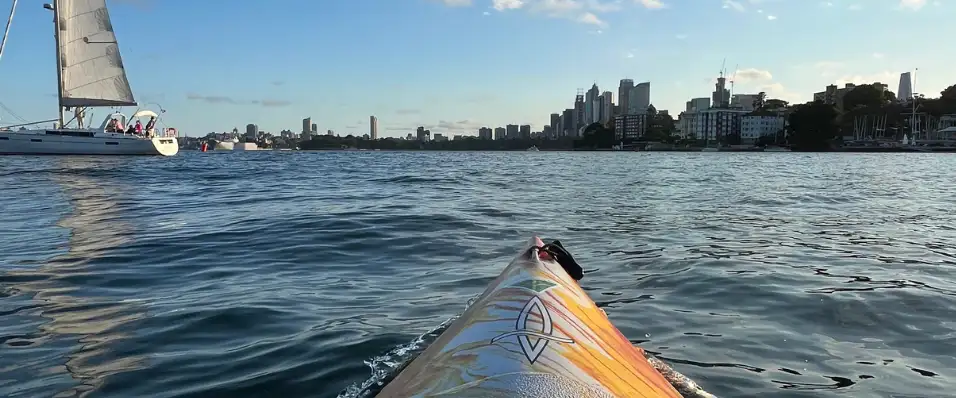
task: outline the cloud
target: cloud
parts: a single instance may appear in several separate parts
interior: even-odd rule
[[[660,9],[665,7],[665,5],[659,0],[637,0],[640,4],[646,8],[653,9]]]
[[[900,0],[899,7],[904,8],[915,10],[919,10],[927,4],[927,0]]]
[[[745,11],[745,9],[744,5],[739,2],[732,0],[724,0],[722,8],[729,9],[733,9],[733,10],[741,12]]]
[[[492,8],[497,9],[495,10],[502,11],[522,8],[525,5],[523,0],[492,0]]]
[[[739,69],[735,71],[733,75],[736,82],[741,83],[752,82],[769,81],[773,79],[772,75],[769,71],[752,68],[745,69]]]
[[[807,99],[797,93],[790,91],[786,87],[779,83],[769,83],[763,85],[757,86],[757,89],[767,93],[768,98],[779,99],[792,103],[805,102]]]
[[[878,82],[886,84],[893,88],[895,83],[899,81],[900,74],[887,71],[870,74],[858,74],[842,76],[836,80],[836,85],[841,86],[850,83],[858,85],[861,84],[870,84],[876,82]]]
[[[291,102],[286,100],[256,100],[251,103],[263,105],[262,106],[266,107],[282,107],[291,105]]]
[[[212,104],[241,105],[258,105],[266,107],[281,107],[291,105],[292,103],[286,100],[274,100],[270,99],[260,100],[244,100],[223,96],[211,96],[189,93],[186,97],[187,100],[194,101],[200,101]]]
[[[772,15],[768,15],[767,18],[769,20],[776,20],[777,18],[776,16]]]
[[[440,1],[444,4],[451,7],[462,7],[471,6],[472,4],[472,0],[438,0]]]
[[[605,27],[607,24],[596,15],[590,12],[586,12],[580,16],[578,20],[581,23],[593,25],[601,27]]]

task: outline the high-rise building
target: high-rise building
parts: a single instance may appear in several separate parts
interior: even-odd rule
[[[255,124],[247,124],[246,128],[245,137],[248,143],[249,140],[254,141],[255,141],[257,136],[258,130],[258,126]]]
[[[494,129],[494,139],[497,140],[502,140],[506,138],[506,129],[502,127],[498,127]]]
[[[370,139],[373,140],[377,140],[378,138],[378,120],[376,116],[370,116],[369,135]]]
[[[574,104],[572,130],[570,136],[574,137],[578,137],[580,131],[586,124],[585,101],[584,95],[578,94],[576,96]]]
[[[531,126],[529,125],[521,125],[519,128],[519,138],[524,139],[529,139],[531,136]]]
[[[552,113],[550,116],[550,125],[554,131],[557,131],[557,129],[560,123],[560,118],[561,118],[560,114],[556,113]]]
[[[706,97],[702,97],[698,98],[694,98],[686,102],[686,112],[693,112],[705,110],[710,108],[710,103],[711,99]]]
[[[729,107],[730,101],[730,91],[726,87],[726,79],[722,76],[717,79],[717,83],[715,85],[715,90],[712,94],[713,107],[718,108],[725,108]]]
[[[622,79],[620,82],[618,94],[618,107],[621,114],[627,114],[630,108],[630,93],[634,86],[633,80],[629,79]]]
[[[905,72],[900,75],[899,88],[898,86],[897,96],[898,100],[902,102],[907,102],[912,99],[913,95],[911,72]]]
[[[650,82],[642,82],[633,87],[629,94],[629,107],[627,114],[645,114],[651,103],[650,98]]]
[[[519,126],[517,125],[509,124],[507,125],[506,126],[506,138],[509,139],[514,139],[518,138],[519,132]]]
[[[574,133],[572,133],[574,125],[574,109],[567,109],[562,112],[561,121],[561,129],[558,133],[560,137],[570,136]]]
[[[311,117],[308,117],[302,120],[302,129],[301,134],[303,139],[309,139],[315,132],[313,128],[314,125],[312,124]]]
[[[493,136],[492,135],[492,129],[488,127],[481,127],[478,132],[478,135],[479,139],[486,140],[492,140]]]
[[[613,97],[612,99],[613,94],[609,91],[604,91],[600,97],[601,105],[601,111],[599,121],[603,124],[607,123],[613,119],[614,112]]]
[[[599,120],[600,106],[599,98],[600,96],[600,91],[595,82],[587,92],[585,99],[585,119],[584,124],[588,125]]]

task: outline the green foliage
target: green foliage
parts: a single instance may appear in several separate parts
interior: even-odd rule
[[[798,150],[816,151],[829,149],[833,140],[837,138],[839,130],[837,122],[838,113],[834,107],[820,101],[815,101],[810,103],[800,105],[789,115],[789,125],[791,130],[790,141],[791,147]]]

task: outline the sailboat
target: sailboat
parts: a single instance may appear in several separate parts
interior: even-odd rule
[[[125,70],[105,0],[54,0],[53,4],[44,4],[44,8],[53,11],[54,17],[58,89],[58,118],[47,122],[56,122],[52,129],[28,129],[24,127],[14,131],[10,125],[0,130],[0,154],[95,155],[152,155],[173,156],[179,152],[178,140],[174,129],[164,129],[160,132],[146,131],[142,134],[132,134],[116,128],[116,120],[124,127],[135,118],[148,117],[158,120],[158,114],[149,110],[141,109],[134,112],[130,120],[121,112],[111,112],[98,127],[86,126],[83,120],[89,108],[137,107]],[[73,118],[65,120],[64,111],[73,110]],[[10,15],[11,21],[16,7],[15,0]],[[43,122],[35,122],[18,126],[30,126]]]

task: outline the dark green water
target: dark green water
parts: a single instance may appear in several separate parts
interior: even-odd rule
[[[626,336],[721,397],[951,396],[956,383],[956,248],[956,160],[948,155],[898,154],[694,153],[552,153],[325,152],[189,153],[174,158],[0,157],[0,397],[334,397],[369,380],[374,370],[382,375],[415,350],[397,350],[461,312],[468,299],[481,292],[532,234],[563,241],[588,272],[583,285]]]

